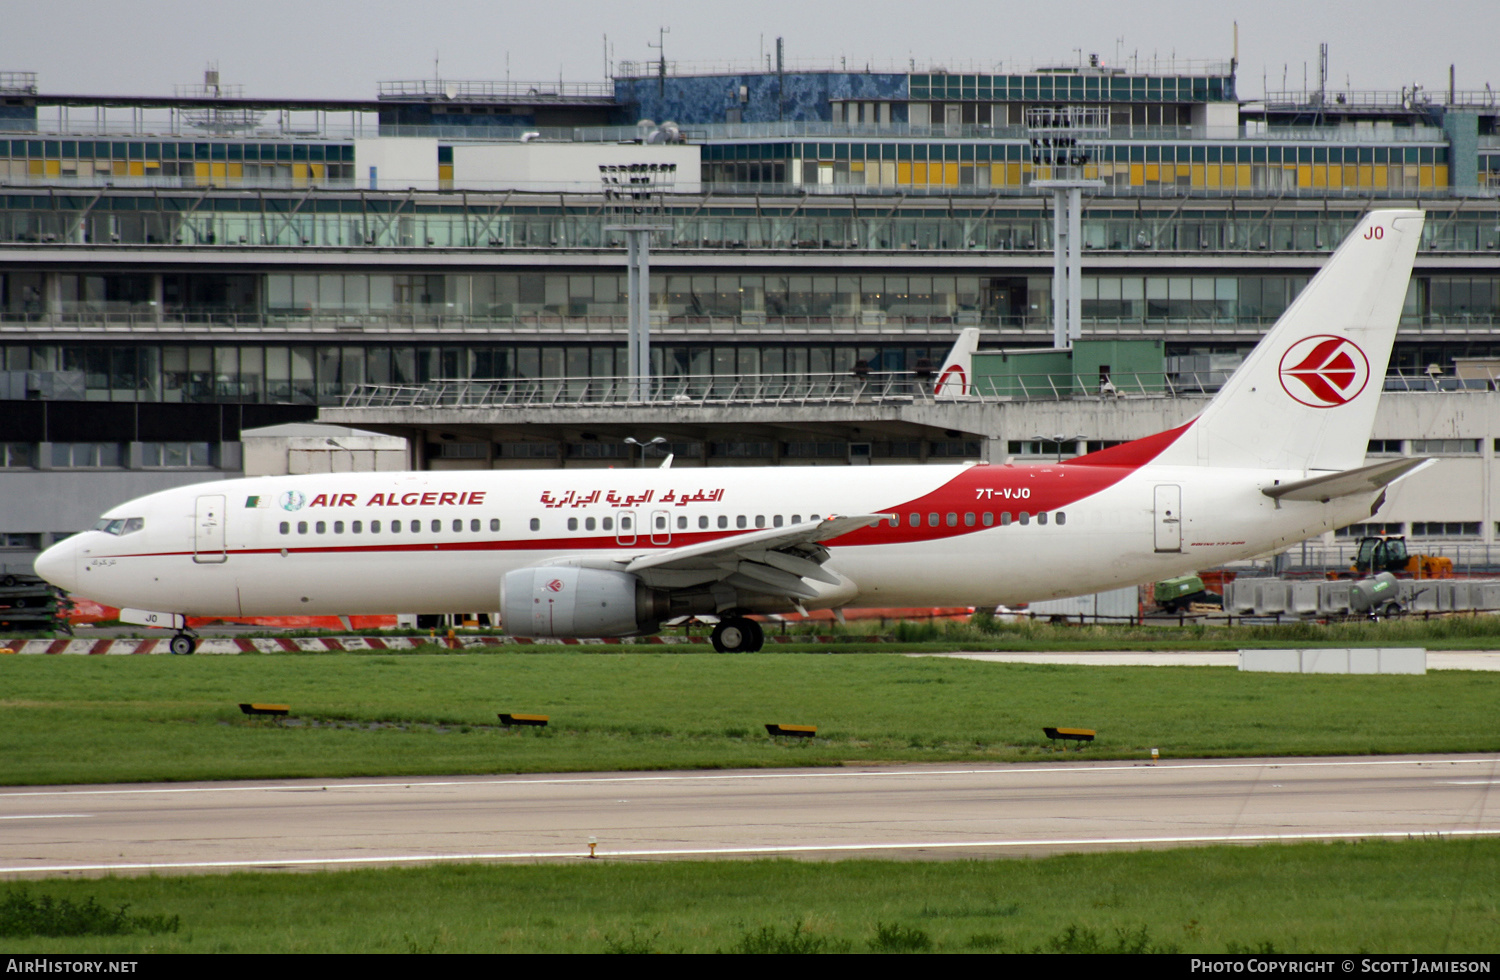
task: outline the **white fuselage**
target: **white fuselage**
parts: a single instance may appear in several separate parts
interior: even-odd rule
[[[849,584],[805,606],[1012,605],[1151,581],[1264,553],[1367,516],[1370,496],[1345,497],[1328,503],[1275,501],[1259,492],[1274,482],[1301,479],[1306,473],[1185,466],[983,465],[828,468],[484,471],[307,475],[216,482],[161,492],[113,508],[104,519],[140,519],[138,531],[86,531],[55,546],[38,561],[39,572],[71,592],[111,605],[206,616],[465,612],[498,609],[501,576],[518,568],[561,561],[603,564],[777,526],[842,515],[887,514],[897,518],[826,542],[829,568]]]

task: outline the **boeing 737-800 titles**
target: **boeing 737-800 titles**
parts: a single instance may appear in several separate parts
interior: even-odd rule
[[[617,636],[650,633],[672,618],[698,614],[721,617],[712,639],[719,650],[756,650],[762,628],[747,615],[861,606],[994,605],[1073,595],[1159,579],[1272,551],[1373,515],[1388,485],[1429,461],[1407,458],[1366,465],[1363,459],[1423,224],[1420,210],[1384,210],[1366,216],[1198,417],[1173,429],[1059,463],[844,468],[740,468],[362,473],[249,478],[162,491],[113,508],[90,530],[57,543],[37,560],[38,573],[69,592],[128,609],[133,620],[177,627],[173,650],[194,649],[183,617],[499,610],[508,633],[533,637]],[[942,397],[963,397],[971,380],[949,365],[939,380]]]

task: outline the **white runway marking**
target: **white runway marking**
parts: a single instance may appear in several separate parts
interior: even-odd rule
[[[675,858],[832,853],[1032,847],[1037,848],[1088,846],[1133,846],[1250,843],[1386,839],[1435,839],[1465,837],[1500,836],[1500,827],[1436,832],[1420,830],[1381,832],[1201,835],[1166,837],[1076,838],[907,843],[877,843],[685,849],[601,850],[597,859],[622,858]],[[0,874],[308,867],[518,860],[591,860],[583,851],[552,852],[531,851],[433,855],[397,855],[301,859],[276,859],[203,862],[112,863],[0,867]]]
[[[1189,769],[1279,769],[1384,766],[1433,766],[1488,764],[1500,766],[1500,759],[1467,758],[1461,759],[1367,759],[1300,761],[1289,760],[1168,762],[1126,761],[1092,765],[1082,758],[1045,766],[952,769],[871,770],[853,769],[696,774],[549,776],[541,779],[516,776],[487,779],[430,779],[415,777],[375,783],[277,784],[272,783],[194,786],[190,787],[115,787],[99,789],[0,792],[0,799],[25,797],[62,796],[218,793],[280,791],[306,792],[324,790],[369,789],[390,789],[398,786],[421,787],[506,785],[541,785],[590,784],[603,782],[636,783],[808,779],[899,778],[981,774],[1111,773],[1121,771],[1167,771]]]

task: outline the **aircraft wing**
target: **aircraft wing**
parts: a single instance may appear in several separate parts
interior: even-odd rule
[[[1436,462],[1432,457],[1417,457],[1386,461],[1354,469],[1332,473],[1263,488],[1261,493],[1278,500],[1315,501],[1325,502],[1339,497],[1375,492]]]
[[[763,529],[723,539],[642,555],[626,562],[622,570],[639,575],[650,587],[679,588],[719,581],[744,590],[788,597],[794,601],[817,597],[830,591],[813,586],[812,581],[837,588],[845,587],[848,582],[822,566],[829,553],[820,543],[885,520],[885,514],[832,517],[781,528]]]

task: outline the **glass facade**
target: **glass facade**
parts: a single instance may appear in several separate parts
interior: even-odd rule
[[[526,198],[526,203],[502,203],[503,196],[468,197],[318,194],[296,195],[161,194],[144,197],[128,193],[86,195],[54,190],[33,194],[0,194],[0,243],[41,244],[317,247],[504,250],[606,250],[623,255],[623,242],[605,228],[613,222],[597,196]],[[1051,249],[1052,216],[1040,201],[903,200],[878,207],[828,199],[800,203],[781,198],[759,204],[730,196],[669,200],[661,220],[670,229],[654,236],[653,248],[696,251],[780,250],[800,255],[810,251],[1026,252]],[[1084,246],[1091,250],[1218,252],[1330,251],[1358,221],[1364,205],[1300,206],[1292,202],[1146,201],[1103,196],[1089,200],[1083,219]],[[1423,201],[1432,218],[1424,230],[1425,251],[1494,252],[1497,246],[1500,208],[1492,198],[1463,204]]]
[[[1428,142],[1365,144],[1236,140],[1219,142],[1175,140],[1102,143],[1092,164],[1084,168],[1085,179],[1101,180],[1116,191],[1152,194],[1186,192],[1273,192],[1327,196],[1349,191],[1383,195],[1430,191],[1448,186],[1449,146],[1427,135]],[[921,188],[1008,188],[1020,193],[1034,177],[1031,146],[1024,139],[937,142],[856,141],[724,143],[703,146],[704,179],[710,184],[776,182]]]

